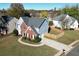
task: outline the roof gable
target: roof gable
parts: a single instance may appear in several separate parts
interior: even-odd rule
[[[27,25],[29,26],[33,26],[39,28],[40,28],[40,27],[42,24],[46,19],[42,18],[30,17],[32,18],[26,17],[22,17],[22,18]]]
[[[34,28],[40,28],[45,21],[47,19],[42,18],[30,17],[32,18],[26,17],[22,17],[22,18],[26,25],[30,26],[37,35],[39,34],[37,30]]]
[[[3,16],[1,16],[0,19],[0,26],[5,25],[11,20],[15,17]]]
[[[53,20],[60,21],[70,20],[75,21],[73,20],[78,20],[76,19],[75,18],[70,16],[66,14],[62,14],[58,16],[53,18]]]
[[[53,20],[60,21],[71,25],[78,19],[74,19],[76,18],[70,16],[66,14],[63,14],[58,16],[52,19],[55,19]]]
[[[65,14],[61,14],[61,15],[54,17],[53,20],[59,21],[63,21],[67,15]]]

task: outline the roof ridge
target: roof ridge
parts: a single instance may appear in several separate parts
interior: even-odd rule
[[[45,18],[39,27],[40,28],[46,19]]]

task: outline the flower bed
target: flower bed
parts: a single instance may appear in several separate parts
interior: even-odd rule
[[[36,37],[35,39],[31,39],[24,37],[22,39],[23,43],[24,42],[32,44],[39,44],[41,40],[41,38]]]

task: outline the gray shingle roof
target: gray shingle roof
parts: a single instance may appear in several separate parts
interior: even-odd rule
[[[42,18],[30,17],[32,18],[26,17],[22,17],[22,18],[27,25],[29,26],[33,26],[39,28],[40,26],[46,19]]]
[[[22,18],[26,24],[28,24],[29,18],[30,17],[22,17]]]
[[[4,26],[11,20],[12,20],[13,17],[5,16],[1,16],[0,19],[0,26],[4,25]]]
[[[75,20],[78,20],[70,16],[68,17],[68,19],[65,19],[66,18],[67,14],[62,14],[58,16],[53,18],[53,20],[56,20],[56,21],[64,21],[64,22],[67,22],[72,25],[74,23]],[[64,19],[65,19],[65,20]]]
[[[64,18],[68,15],[64,14],[62,14],[58,16],[53,18],[53,20],[61,21],[65,19]]]
[[[27,25],[30,26],[31,26],[31,27],[37,35],[38,33],[35,28],[36,26],[36,28],[40,28],[41,27],[43,23],[46,19],[42,18],[30,17],[32,18],[26,17],[22,17],[22,18]]]

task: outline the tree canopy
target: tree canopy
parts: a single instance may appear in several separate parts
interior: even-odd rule
[[[8,15],[13,16],[17,18],[19,18],[19,17],[24,15],[25,11],[23,5],[20,3],[13,3],[9,6],[11,7],[7,10]]]
[[[71,16],[75,18],[79,21],[79,10],[78,5],[71,7],[67,7],[67,6],[61,10],[61,13],[70,15]]]
[[[48,12],[46,11],[41,11],[40,13],[40,17],[47,17],[48,16]]]

